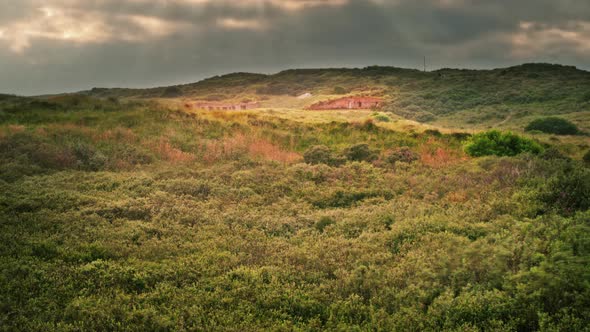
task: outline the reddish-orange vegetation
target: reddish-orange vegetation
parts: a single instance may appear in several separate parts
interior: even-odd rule
[[[383,99],[379,97],[367,97],[358,96],[354,97],[345,97],[337,99],[319,102],[308,107],[309,110],[325,110],[348,109],[368,109],[375,108],[381,106]]]
[[[449,192],[446,196],[446,200],[453,203],[462,203],[467,202],[469,198],[467,192],[463,190],[459,190],[457,191]]]
[[[158,154],[162,159],[173,163],[177,163],[190,162],[195,160],[195,154],[185,152],[175,147],[171,144],[167,138],[162,137],[159,141],[151,145],[152,151]]]
[[[11,134],[20,133],[25,131],[25,127],[21,125],[8,125],[7,130],[8,128],[8,133]]]
[[[237,134],[231,137],[227,137],[222,140],[216,141],[211,141],[206,143],[203,148],[204,152],[203,156],[203,160],[208,163],[213,163],[217,161],[237,158],[242,154],[247,154],[252,157],[284,163],[291,163],[301,160],[301,155],[297,153],[285,150],[263,138],[255,137],[248,137],[242,134]]]
[[[420,153],[420,157],[422,162],[426,165],[433,167],[441,167],[446,165],[450,162],[451,158],[450,154],[442,148],[437,148],[434,152],[425,150]]]
[[[443,147],[437,147],[437,142],[432,137],[420,150],[420,159],[423,164],[436,168],[451,165],[467,159],[467,157],[460,151],[447,148]]]
[[[132,142],[136,142],[138,139],[137,135],[129,128],[116,128],[111,130],[107,130],[103,132],[95,133],[92,138],[94,142],[112,140],[123,141],[128,143]]]
[[[266,160],[270,160],[286,164],[294,162],[300,160],[301,156],[297,153],[283,150],[279,147],[265,140],[258,139],[251,142],[248,147],[249,154],[255,157],[259,157]]]
[[[35,134],[36,134],[43,137],[47,137],[48,134],[45,128],[43,127],[39,127],[35,129]]]

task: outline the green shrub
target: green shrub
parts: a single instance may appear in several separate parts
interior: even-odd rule
[[[396,149],[389,154],[386,158],[386,161],[391,164],[395,164],[397,162],[401,162],[410,163],[415,161],[419,159],[419,155],[418,154],[407,147],[402,147],[397,149]]]
[[[471,137],[473,135],[469,133],[459,132],[455,132],[451,134],[451,138],[452,137],[458,140],[465,140]]]
[[[212,190],[210,185],[203,181],[195,179],[188,179],[184,180],[173,180],[166,183],[163,190],[176,195],[187,195],[199,199],[207,199],[210,194]]]
[[[339,190],[326,197],[323,197],[319,199],[312,202],[313,205],[319,208],[325,209],[326,208],[345,208],[353,206],[358,203],[366,199],[381,197],[386,200],[393,199],[393,194],[388,191],[371,190],[365,191],[349,191]]]
[[[435,129],[428,129],[424,131],[424,134],[427,135],[437,137],[441,137],[442,135],[442,134],[439,130]]]
[[[540,155],[541,158],[547,160],[559,160],[559,159],[563,160],[567,160],[571,159],[558,149],[554,147],[549,147],[542,153]]]
[[[583,162],[584,160],[585,164],[590,165],[590,150],[588,150],[583,157]]]
[[[76,142],[72,148],[73,154],[77,160],[77,164],[78,168],[82,170],[93,171],[97,171],[103,169],[107,161],[107,157],[101,152],[96,150],[94,146],[81,142]]]
[[[378,155],[369,148],[368,144],[364,143],[359,143],[361,144],[356,144],[349,147],[344,151],[344,156],[350,161],[365,161],[369,162],[375,160]]]
[[[374,115],[374,119],[379,122],[390,122],[391,120],[391,118],[385,114],[380,113],[376,113],[378,114]]]
[[[525,131],[539,131],[545,133],[560,135],[574,135],[579,134],[579,130],[576,125],[569,121],[568,120],[556,117],[547,117],[545,118],[537,119],[531,122],[526,126]]]
[[[526,152],[534,154],[542,153],[543,149],[540,144],[530,139],[519,136],[510,132],[501,132],[496,130],[492,130],[474,135],[468,142],[465,147],[465,151],[471,156],[477,157],[490,155],[503,156],[514,156]]]
[[[550,179],[546,184],[545,190],[541,195],[541,201],[549,207],[556,209],[560,213],[564,215],[571,215],[578,211],[585,211],[590,209],[590,169],[577,166],[570,169],[565,169],[558,175]]]
[[[323,164],[335,166],[342,162],[332,154],[331,150],[327,147],[322,145],[317,145],[319,146],[314,146],[305,151],[304,156],[304,161],[309,164]]]
[[[330,217],[324,216],[315,224],[315,228],[321,233],[323,233],[326,227],[331,226],[329,225],[335,224],[335,221]]]

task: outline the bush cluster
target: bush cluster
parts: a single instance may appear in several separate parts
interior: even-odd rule
[[[569,165],[560,172],[547,180],[545,188],[541,195],[541,199],[546,207],[554,209],[564,215],[571,215],[579,211],[588,211],[590,208],[590,169],[586,168]]]
[[[344,150],[341,155],[335,154],[326,146],[321,145],[313,146],[305,151],[304,156],[304,161],[309,164],[324,164],[332,166],[337,166],[347,161],[356,162],[366,161],[364,162],[372,162],[378,158],[377,152],[371,149],[367,143],[360,143],[351,145]]]
[[[364,143],[360,143],[351,146],[345,149],[343,155],[350,161],[363,161],[370,162],[374,160],[378,157],[376,152],[371,150],[368,144]]]
[[[538,154],[543,151],[542,146],[533,140],[519,136],[510,132],[502,132],[495,130],[484,132],[472,136],[465,146],[465,151],[470,155],[476,157],[493,155],[498,156],[515,156],[522,153],[527,153]]]
[[[418,154],[410,149],[409,147],[401,147],[394,150],[386,157],[386,161],[391,164],[394,164],[398,162],[411,163],[417,160],[420,158]]]
[[[575,135],[579,134],[579,130],[577,126],[571,122],[565,119],[556,117],[547,117],[534,120],[528,124],[525,128],[526,131],[537,131],[550,134],[561,135]]]
[[[324,164],[332,166],[336,166],[340,164],[343,160],[334,155],[332,151],[328,147],[321,145],[317,145],[319,146],[314,146],[305,151],[304,156],[304,161],[309,164]]]

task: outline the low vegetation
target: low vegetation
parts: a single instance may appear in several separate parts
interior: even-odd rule
[[[263,102],[264,107],[275,108],[285,106],[284,100],[308,92],[319,99],[308,101],[327,100],[336,95],[348,94],[381,96],[386,100],[382,110],[410,120],[460,128],[486,129],[500,125],[511,130],[521,130],[531,121],[538,117],[556,116],[572,120],[583,130],[590,130],[590,117],[575,117],[581,112],[590,112],[590,73],[573,67],[549,64],[527,64],[513,67],[490,70],[443,69],[429,72],[391,67],[374,66],[354,69],[312,69],[288,70],[272,75],[237,73],[214,77],[198,82],[169,88],[165,87],[149,89],[94,89],[83,93],[94,97],[141,98],[160,98],[203,99],[208,100],[222,96],[226,99],[239,101],[245,99]]]
[[[316,114],[298,110],[301,120],[274,116],[272,112],[185,112],[146,101],[132,101],[97,90],[105,99],[74,95],[40,99],[0,95],[0,330],[11,331],[292,331],[585,331],[590,320],[590,170],[581,158],[589,147],[558,139],[540,143],[516,134],[497,131],[470,134],[433,129],[424,131],[395,122],[372,122],[372,111],[361,122],[354,110],[335,121],[305,121]],[[209,87],[226,84],[237,90],[245,82],[262,85],[267,76],[238,74],[207,81]],[[388,79],[406,72],[391,69],[371,68],[347,73]],[[306,72],[280,74],[306,79]],[[436,74],[408,73],[418,78]],[[451,73],[441,80],[453,80]]]
[[[525,129],[527,131],[539,131],[544,133],[560,135],[576,135],[580,133],[580,132],[576,125],[569,121],[561,118],[555,117],[547,117],[543,118],[537,119],[529,123]]]
[[[498,156],[515,156],[522,153],[540,154],[543,150],[541,145],[531,139],[525,138],[510,132],[502,132],[494,130],[493,130],[477,134],[470,138],[464,149],[469,155],[477,157],[493,155]]]

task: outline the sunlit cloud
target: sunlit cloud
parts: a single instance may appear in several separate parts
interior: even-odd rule
[[[275,6],[283,8],[289,10],[300,10],[308,8],[318,7],[323,6],[334,6],[336,7],[345,5],[350,1],[346,0],[271,0],[270,3]]]
[[[138,15],[108,15],[98,12],[75,9],[67,9],[51,7],[40,7],[35,14],[22,20],[18,20],[0,28],[0,39],[6,42],[12,51],[19,53],[30,47],[33,41],[37,39],[45,39],[70,42],[78,44],[102,43],[113,40],[141,41],[151,37],[163,37],[190,27],[186,22],[177,23],[156,18]],[[126,24],[113,25],[114,22]],[[115,26],[119,26],[118,30]]]
[[[261,30],[267,27],[266,23],[260,20],[254,19],[247,19],[225,18],[221,18],[217,20],[217,25],[223,28],[228,29],[251,30]]]
[[[100,19],[95,15],[89,13],[73,11],[69,13],[62,9],[47,7],[38,8],[38,12],[30,18],[25,19],[21,21],[12,22],[8,25],[1,28],[3,32],[0,36],[1,39],[7,42],[11,50],[15,52],[21,52],[30,46],[32,41],[37,38],[42,38],[60,40],[69,40],[82,43],[95,42],[103,41],[108,38],[108,29]]]
[[[127,0],[132,3],[143,3],[171,5],[179,5],[210,6],[243,8],[254,7],[263,7],[270,6],[287,10],[293,11],[311,8],[329,6],[342,6],[348,4],[351,0]],[[390,0],[373,0],[376,1],[392,1]]]
[[[0,41],[4,41],[13,52],[20,53],[31,47],[35,40],[45,39],[80,44],[97,44],[118,40],[138,42],[152,38],[162,38],[182,31],[199,30],[199,22],[184,21],[131,13],[126,14],[109,12],[106,8],[114,8],[115,1],[103,0],[91,3],[75,0],[51,0],[43,1],[31,0],[35,11],[24,17],[4,24],[0,23]],[[296,11],[324,6],[335,7],[348,4],[350,0],[242,0],[238,1],[216,0],[127,0],[118,3],[151,6],[161,6],[165,9],[175,5],[202,9],[207,7],[224,8],[254,8],[273,7],[287,12]],[[230,30],[262,30],[269,27],[269,23],[258,17],[254,18],[230,17],[210,18],[219,27]]]
[[[545,23],[524,21],[519,24],[519,30],[511,36],[512,52],[513,56],[519,58],[526,58],[541,53],[559,53],[566,49],[574,51],[579,55],[590,56],[590,22],[580,21],[569,22],[565,24],[557,26]]]
[[[273,6],[275,7],[293,11],[316,7],[329,6],[342,6],[348,4],[350,0],[172,0],[178,3],[182,3],[200,5],[218,5],[238,7],[256,7]],[[136,0],[139,1],[146,1],[144,0]]]
[[[140,32],[136,34],[123,34],[122,38],[126,40],[136,40],[140,41],[145,37],[161,37],[195,28],[193,25],[185,22],[176,22],[167,20],[163,20],[155,17],[136,15],[132,15],[128,16],[119,17],[120,20],[128,20],[133,25],[140,28]]]

